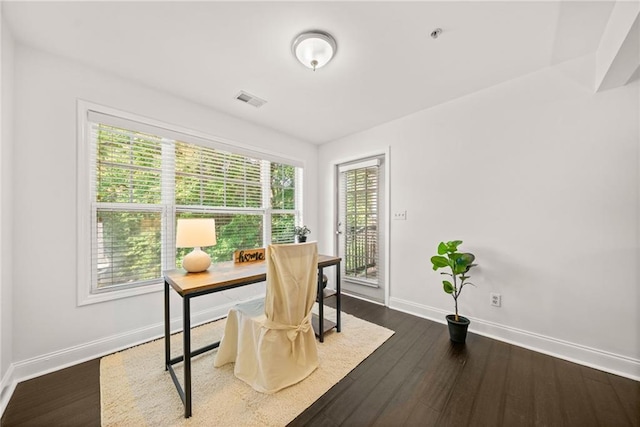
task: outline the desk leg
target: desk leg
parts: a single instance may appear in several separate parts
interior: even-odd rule
[[[336,317],[336,331],[339,332],[341,331],[341,273],[340,262],[335,266],[336,270],[336,304],[337,308]]]
[[[170,363],[170,313],[169,294],[170,290],[169,288],[169,284],[165,279],[164,284],[164,315],[165,337],[165,372],[168,368]]]
[[[323,268],[319,266],[318,271],[318,290],[319,312],[319,341],[322,343],[324,340],[324,306],[323,275]]]
[[[191,364],[190,314],[190,297],[184,295],[183,300],[183,340],[184,362],[184,386],[185,398],[184,402],[185,408],[185,418],[189,418],[192,414]]]

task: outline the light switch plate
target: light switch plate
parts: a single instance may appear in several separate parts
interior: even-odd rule
[[[394,212],[393,217],[394,220],[406,220],[407,211],[405,209],[404,211],[400,211]]]

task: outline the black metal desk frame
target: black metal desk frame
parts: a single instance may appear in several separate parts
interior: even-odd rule
[[[324,262],[319,259],[318,266],[318,301],[319,305],[318,309],[319,325],[317,333],[320,343],[324,342],[324,334],[326,331],[324,324],[325,320],[324,315],[324,305],[325,291],[323,288],[323,272],[325,267],[336,265],[336,286],[335,290],[336,302],[336,323],[330,322],[331,326],[336,328],[336,332],[341,332],[341,323],[340,319],[341,313],[341,301],[340,294],[341,296],[340,258],[338,258],[336,262],[334,258]]]
[[[170,337],[171,333],[170,322],[170,291],[171,285],[168,279],[169,270],[164,276],[164,315],[165,337],[165,370],[168,370],[185,408],[185,418],[189,418],[192,414],[191,358],[219,347],[219,341],[194,350],[191,349],[191,317],[190,309],[191,299],[200,296],[260,282],[266,280],[266,273],[259,276],[253,276],[233,283],[212,287],[201,290],[196,289],[190,292],[182,294],[175,290],[183,299],[183,355],[171,359]],[[322,278],[324,268],[330,266],[336,266],[336,331],[340,332],[341,328],[340,315],[341,306],[340,299],[340,258],[336,257],[319,255],[318,268],[319,317],[320,329],[318,334],[320,342],[324,341],[323,323],[324,319]],[[184,388],[182,387],[172,366],[184,361]],[[215,269],[215,264],[210,269]]]

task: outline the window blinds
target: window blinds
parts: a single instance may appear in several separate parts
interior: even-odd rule
[[[378,239],[379,217],[378,213],[379,205],[378,195],[379,185],[379,159],[373,159],[368,161],[345,165],[341,165],[339,169],[340,173],[341,198],[339,207],[344,237],[344,270],[345,278],[355,279],[366,283],[377,284],[378,278]]]
[[[163,172],[163,150],[163,139],[155,135],[131,131],[99,123],[91,123],[92,162],[95,166],[91,185],[93,202],[92,207],[92,283],[96,289],[103,289],[114,285],[143,284],[154,280],[161,276],[162,260],[161,248],[167,239],[162,232],[162,223],[164,210],[162,189],[171,186]]]
[[[293,227],[300,213],[296,209],[301,190],[298,184],[299,168],[290,164],[271,162],[259,156],[223,150],[209,140],[204,146],[193,141],[203,142],[196,137],[107,114],[88,110],[90,154],[91,240],[92,288],[95,292],[159,282],[163,270],[177,267],[189,248],[175,250],[175,223],[178,218],[197,217],[212,217],[216,219],[217,245],[203,249],[211,255],[214,262],[231,260],[234,250],[261,247],[268,241],[281,243],[293,241]]]

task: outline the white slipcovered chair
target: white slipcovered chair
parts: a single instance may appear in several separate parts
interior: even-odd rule
[[[234,374],[259,392],[272,393],[299,382],[312,373],[319,366],[315,336],[311,323],[311,311],[317,295],[317,246],[316,242],[297,244],[269,245],[267,249],[267,282],[265,300],[238,304],[229,311],[224,333],[214,361],[214,366],[219,367],[235,361]]]

